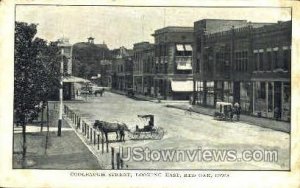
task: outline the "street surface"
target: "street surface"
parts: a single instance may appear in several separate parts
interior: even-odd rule
[[[129,140],[128,136],[125,143],[119,142],[110,144],[115,147],[137,147],[148,148],[151,150],[165,150],[169,149],[176,150],[195,150],[200,148],[202,151],[207,149],[224,151],[225,150],[236,150],[239,156],[243,150],[257,151],[274,150],[278,152],[278,160],[275,162],[250,160],[246,161],[199,161],[196,160],[192,162],[188,160],[184,161],[142,161],[142,162],[131,160],[125,162],[129,169],[226,169],[230,170],[234,169],[241,170],[289,170],[290,142],[290,135],[286,133],[251,125],[241,122],[227,122],[214,120],[213,117],[196,113],[188,114],[183,110],[165,107],[166,103],[155,103],[147,101],[137,101],[117,94],[106,92],[103,97],[88,97],[87,101],[83,102],[69,102],[65,104],[75,110],[82,116],[89,119],[92,123],[95,120],[101,120],[111,122],[122,122],[127,124],[130,129],[134,130],[136,125],[143,128],[144,122],[137,117],[138,114],[154,114],[154,125],[162,128],[168,132],[162,140]],[[115,139],[115,133],[110,133],[110,139]]]

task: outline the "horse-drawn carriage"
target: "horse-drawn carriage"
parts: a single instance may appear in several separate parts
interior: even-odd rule
[[[129,138],[133,140],[137,140],[156,139],[162,139],[165,133],[164,129],[163,128],[154,126],[154,115],[149,114],[147,115],[138,115],[138,116],[143,122],[147,122],[146,124],[144,123],[144,127],[142,128],[140,128],[137,124],[134,131],[130,132],[129,133]]]
[[[219,120],[232,120],[233,112],[233,107],[231,103],[225,102],[217,102],[216,105],[216,110],[214,114],[214,119]]]
[[[104,137],[105,135],[105,140],[108,141],[108,133],[116,133],[116,140],[119,141],[125,141],[125,131],[129,132],[128,133],[128,137],[132,140],[136,140],[157,139],[162,139],[165,133],[164,129],[159,127],[154,126],[154,115],[138,115],[138,116],[143,122],[147,121],[147,125],[145,123],[143,128],[140,128],[137,124],[134,130],[130,130],[125,123],[115,122],[108,122],[104,121],[96,120],[93,126],[93,127],[102,132]]]

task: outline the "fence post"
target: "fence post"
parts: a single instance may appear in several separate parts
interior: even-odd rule
[[[108,146],[109,148],[108,144],[108,140],[106,140],[106,149],[108,154],[109,151]]]
[[[84,133],[85,137],[87,133],[87,124],[85,122],[85,135]]]
[[[111,161],[112,169],[114,169],[114,149],[115,148],[111,147]]]
[[[84,120],[82,120],[82,126],[81,127],[83,135],[84,133]]]
[[[96,131],[94,129],[94,145],[96,145]]]
[[[90,128],[90,134],[91,144],[93,140],[92,132],[92,128]],[[95,138],[94,137],[94,139],[95,139]]]
[[[120,169],[120,155],[119,151],[116,155],[117,167],[117,169]]]
[[[123,159],[121,157],[120,160],[120,166],[122,170],[124,166],[124,164]]]
[[[78,117],[77,129],[80,129],[80,125],[81,119],[82,118]]]
[[[89,126],[87,124],[87,135],[86,135],[89,140]]]
[[[100,137],[99,139],[100,135],[98,133],[97,135],[97,146],[98,146],[97,148],[99,151],[100,147],[99,149],[99,145]]]
[[[104,154],[104,143],[103,132],[101,135],[101,140],[102,150],[102,154]]]

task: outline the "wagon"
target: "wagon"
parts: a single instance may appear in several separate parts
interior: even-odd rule
[[[154,126],[154,115],[150,114],[146,114],[148,115],[138,115],[138,119],[139,118],[143,121],[148,123],[144,125],[141,129],[137,124],[134,131],[129,132],[129,138],[132,140],[143,140],[152,139],[158,140],[162,139],[165,133],[166,133],[164,129],[160,127]]]
[[[216,105],[216,110],[214,114],[214,119],[219,120],[228,120],[232,119],[230,117],[231,113],[233,113],[233,107],[231,103],[225,102],[217,102]]]

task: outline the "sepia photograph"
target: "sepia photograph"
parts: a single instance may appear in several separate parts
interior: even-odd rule
[[[43,173],[48,171],[60,173],[67,171],[69,178],[90,177],[120,177],[135,178],[148,176],[154,178],[165,177],[182,178],[193,177],[204,178],[229,177],[231,172],[237,171],[241,172],[290,172],[292,168],[292,119],[299,117],[292,110],[292,65],[293,14],[292,6],[217,6],[162,5],[116,4],[44,4],[22,3],[14,5],[14,17],[11,26],[14,30],[12,47],[13,59],[13,70],[12,115],[10,134],[12,142],[8,154],[11,158],[10,170],[20,172],[30,170]]]
[[[70,6],[16,5],[15,37],[14,132],[13,168],[56,169],[155,169],[286,170],[290,169],[291,52],[291,8],[227,8],[168,7]],[[207,12],[219,12],[218,17]],[[235,16],[227,16],[229,12],[236,12]],[[260,12],[258,16],[252,12]]]

